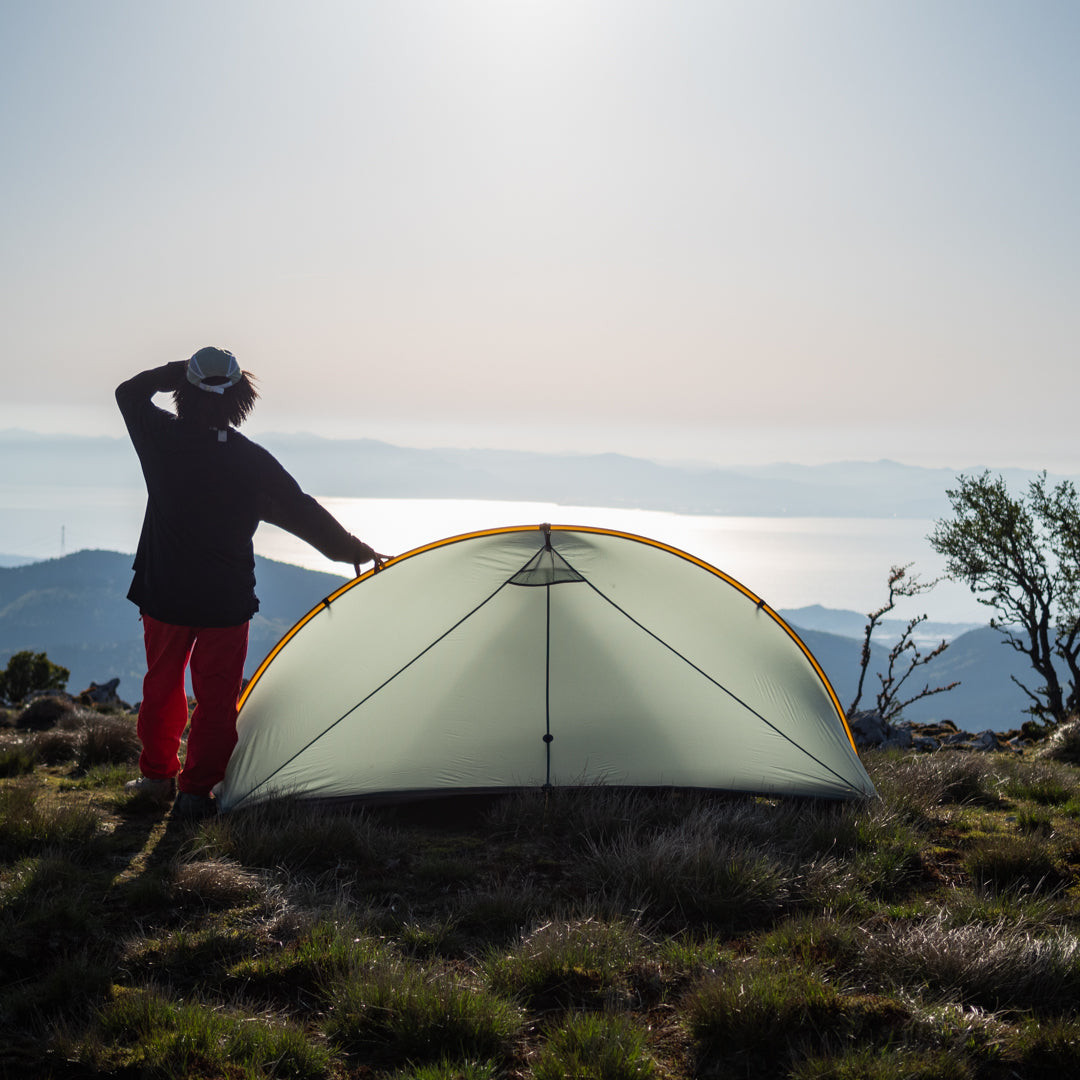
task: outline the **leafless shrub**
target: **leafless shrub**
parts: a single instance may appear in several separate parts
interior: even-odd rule
[[[948,648],[948,642],[944,640],[927,654],[921,652],[913,637],[915,629],[929,617],[925,614],[911,618],[901,636],[889,651],[886,672],[877,674],[881,687],[876,699],[876,712],[887,723],[898,719],[906,706],[930,696],[949,691],[959,685],[958,681],[932,688],[928,682],[919,690],[905,689],[905,685],[918,669],[927,665]],[[884,616],[892,611],[900,598],[913,597],[932,590],[941,578],[923,583],[917,575],[908,573],[912,564],[891,567],[888,578],[888,598],[884,605],[868,614],[861,655],[859,679],[855,696],[846,713],[848,717],[854,716],[862,696],[865,678],[872,657],[871,642],[874,631]]]

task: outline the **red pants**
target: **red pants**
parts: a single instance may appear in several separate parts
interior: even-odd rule
[[[139,765],[143,775],[154,779],[178,775],[178,790],[204,796],[223,778],[228,761],[237,741],[236,728],[237,703],[242,684],[248,637],[248,624],[222,628],[197,628],[168,624],[142,614],[147,665],[137,729],[142,746]],[[197,704],[191,716],[186,756],[182,772],[178,754],[181,737],[188,724],[188,706],[184,675],[190,659],[192,690]]]

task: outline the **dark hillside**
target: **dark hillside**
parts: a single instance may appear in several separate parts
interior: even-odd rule
[[[0,665],[5,665],[11,654],[24,649],[47,652],[50,659],[72,671],[68,689],[76,693],[94,681],[101,682],[120,677],[119,694],[126,701],[136,701],[140,695],[144,662],[138,610],[125,598],[131,576],[132,556],[108,551],[80,551],[64,557],[14,568],[0,568]],[[256,557],[256,572],[261,609],[251,626],[247,675],[251,675],[268,651],[297,620],[348,578],[314,572]]]

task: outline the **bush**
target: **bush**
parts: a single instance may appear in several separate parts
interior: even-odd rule
[[[25,650],[16,653],[11,657],[4,672],[0,673],[0,697],[12,704],[19,704],[32,692],[42,690],[65,690],[70,671],[50,661],[45,653],[35,653]]]
[[[73,702],[63,697],[49,695],[37,698],[16,714],[14,721],[15,727],[22,730],[43,731],[58,727],[69,731],[82,726],[83,711]]]

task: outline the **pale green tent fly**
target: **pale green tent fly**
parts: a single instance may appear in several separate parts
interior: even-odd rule
[[[768,605],[737,581],[701,560],[657,541],[611,530],[578,526],[536,525],[487,530],[450,538],[416,549],[345,585],[305,616],[271,652],[245,690],[238,718],[238,742],[217,795],[224,811],[283,795],[309,799],[389,799],[595,783],[847,799],[875,795],[827,677],[797,634]]]

